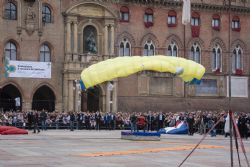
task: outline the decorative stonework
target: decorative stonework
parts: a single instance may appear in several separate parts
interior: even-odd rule
[[[28,7],[25,18],[25,25],[26,33],[27,31],[28,35],[32,35],[35,30],[36,22],[35,24],[36,15],[33,8],[31,7],[33,6],[28,6]]]

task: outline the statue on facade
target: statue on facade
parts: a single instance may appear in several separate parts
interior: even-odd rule
[[[86,39],[85,44],[86,51],[92,53],[97,53],[97,49],[96,44],[95,36],[92,30]]]

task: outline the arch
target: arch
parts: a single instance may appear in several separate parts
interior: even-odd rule
[[[164,42],[163,47],[162,45],[163,48],[167,46],[173,41],[178,45],[178,48],[182,49],[183,47],[183,45],[180,38],[176,35],[174,34],[172,34],[168,36]]]
[[[150,40],[152,40],[155,45],[155,47],[159,47],[159,41],[158,41],[156,36],[154,34],[150,33],[146,34],[145,34],[140,42],[140,45],[143,47],[146,42]]]
[[[136,46],[136,43],[134,38],[132,34],[131,34],[126,31],[123,32],[116,37],[115,47],[119,47],[120,42],[125,38],[127,38],[131,44],[131,46]]]
[[[87,110],[91,112],[93,111],[95,112],[100,110],[101,106],[101,88],[99,86],[95,86],[92,88],[88,89],[87,94]]]
[[[191,48],[191,47],[195,42],[198,43],[202,50],[204,50],[205,47],[204,42],[201,38],[192,38],[192,39],[188,41],[188,46],[187,44],[188,49]]]
[[[2,87],[1,86],[0,93],[0,110],[8,111],[12,110],[16,111],[18,110],[22,110],[22,97],[23,97],[19,89],[13,84],[9,82]]]
[[[0,89],[4,87],[5,86],[10,84],[14,86],[18,89],[21,94],[22,97],[24,97],[23,90],[20,86],[20,85],[15,82],[14,80],[8,79],[8,81],[4,82],[6,83],[1,84]]]
[[[227,50],[226,46],[222,39],[218,37],[216,37],[212,39],[208,48],[209,50],[210,51],[211,51],[215,44],[219,44],[223,52],[226,52]]]
[[[54,92],[56,92],[55,89],[55,87],[50,84],[46,82],[42,82],[44,83],[41,83],[35,86],[32,91],[30,97],[30,99],[33,97],[36,90],[43,86],[47,86],[48,87]],[[57,99],[55,95],[55,101]]]
[[[49,112],[51,112],[55,110],[55,105],[56,97],[54,92],[51,88],[46,85],[42,85],[37,89],[33,95],[32,100],[32,109],[35,110],[42,110],[44,109],[48,111]]]
[[[242,41],[243,40],[237,39],[233,41],[231,45],[232,50],[231,51],[235,50],[233,49],[237,47],[238,44],[241,48],[242,48],[243,52],[247,52],[248,48],[247,50],[246,44]]]
[[[76,8],[80,6],[82,6],[93,5],[98,6],[105,9],[106,10],[110,13],[111,17],[116,18],[118,18],[118,14],[113,10],[111,6],[107,6],[103,3],[99,1],[98,2],[90,0],[87,0],[83,2],[78,3],[80,2],[75,2],[75,4],[74,4],[65,11],[65,14],[68,15]]]

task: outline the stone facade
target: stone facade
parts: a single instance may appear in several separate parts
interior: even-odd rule
[[[46,85],[55,93],[56,110],[72,111],[87,110],[90,102],[89,92],[80,92],[78,84],[82,70],[92,64],[110,58],[118,56],[121,42],[125,40],[130,43],[130,55],[143,55],[145,43],[152,41],[155,54],[166,55],[169,45],[175,43],[179,57],[191,58],[191,48],[195,45],[199,46],[200,52],[200,61],[206,68],[203,85],[197,86],[186,84],[169,74],[145,71],[125,78],[120,78],[97,86],[100,110],[107,111],[145,111],[149,110],[176,111],[181,111],[203,109],[213,110],[220,109],[228,109],[227,87],[228,87],[227,79],[229,72],[229,50],[232,55],[235,48],[239,46],[242,52],[240,73],[233,72],[232,78],[234,79],[232,95],[231,106],[235,111],[250,111],[250,94],[249,83],[250,65],[249,40],[248,33],[250,17],[250,3],[237,0],[232,2],[230,17],[228,10],[228,1],[202,0],[192,0],[192,17],[199,17],[200,24],[196,27],[189,25],[184,26],[181,22],[182,14],[182,4],[178,1],[166,1],[162,0],[144,1],[133,0],[129,1],[118,1],[60,0],[54,1],[50,0],[18,1],[11,0],[17,7],[17,20],[9,20],[4,17],[4,7],[8,0],[1,0],[0,8],[3,12],[0,12],[0,50],[3,56],[6,43],[11,40],[17,44],[17,60],[28,61],[39,61],[39,48],[44,42],[48,43],[51,49],[52,75],[51,79],[0,78],[0,89],[9,84],[15,85],[20,92],[22,97],[22,109],[27,110],[31,109],[33,95],[39,87]],[[84,34],[88,26],[96,30],[95,45],[97,51],[93,53],[86,51]],[[218,45],[221,50],[221,67],[217,71],[212,68],[212,50]],[[42,20],[42,4],[47,4],[51,10],[52,22],[44,24]],[[153,11],[153,17],[152,26],[147,26],[144,22],[144,15],[147,8]],[[120,20],[120,10],[124,6],[129,9],[127,21]],[[219,15],[220,24],[219,29],[213,29],[211,25],[212,19],[215,15]],[[176,14],[176,25],[170,26],[167,21],[171,11]],[[240,22],[240,29],[231,29],[231,22],[235,19]],[[238,83],[244,83],[236,79],[244,80],[245,85],[241,89],[237,89]],[[26,13],[30,7],[31,14]],[[0,64],[3,68],[3,60]],[[110,90],[110,82],[113,86]]]

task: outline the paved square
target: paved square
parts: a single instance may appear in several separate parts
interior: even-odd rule
[[[202,136],[198,135],[191,136],[181,135],[162,135],[161,141],[138,141],[120,140],[120,131],[90,131],[84,130],[71,132],[66,130],[52,130],[50,131],[42,132],[39,134],[32,134],[21,136],[0,136],[0,167],[176,167],[186,156],[198,142]],[[229,138],[225,138],[222,136],[212,137],[208,136],[200,146],[183,165],[183,167],[229,167],[230,165]],[[244,144],[247,152],[248,159],[250,159],[250,140],[244,140]],[[240,155],[242,167],[247,166],[241,150]],[[234,165],[239,167],[237,157],[236,150],[234,150]]]

